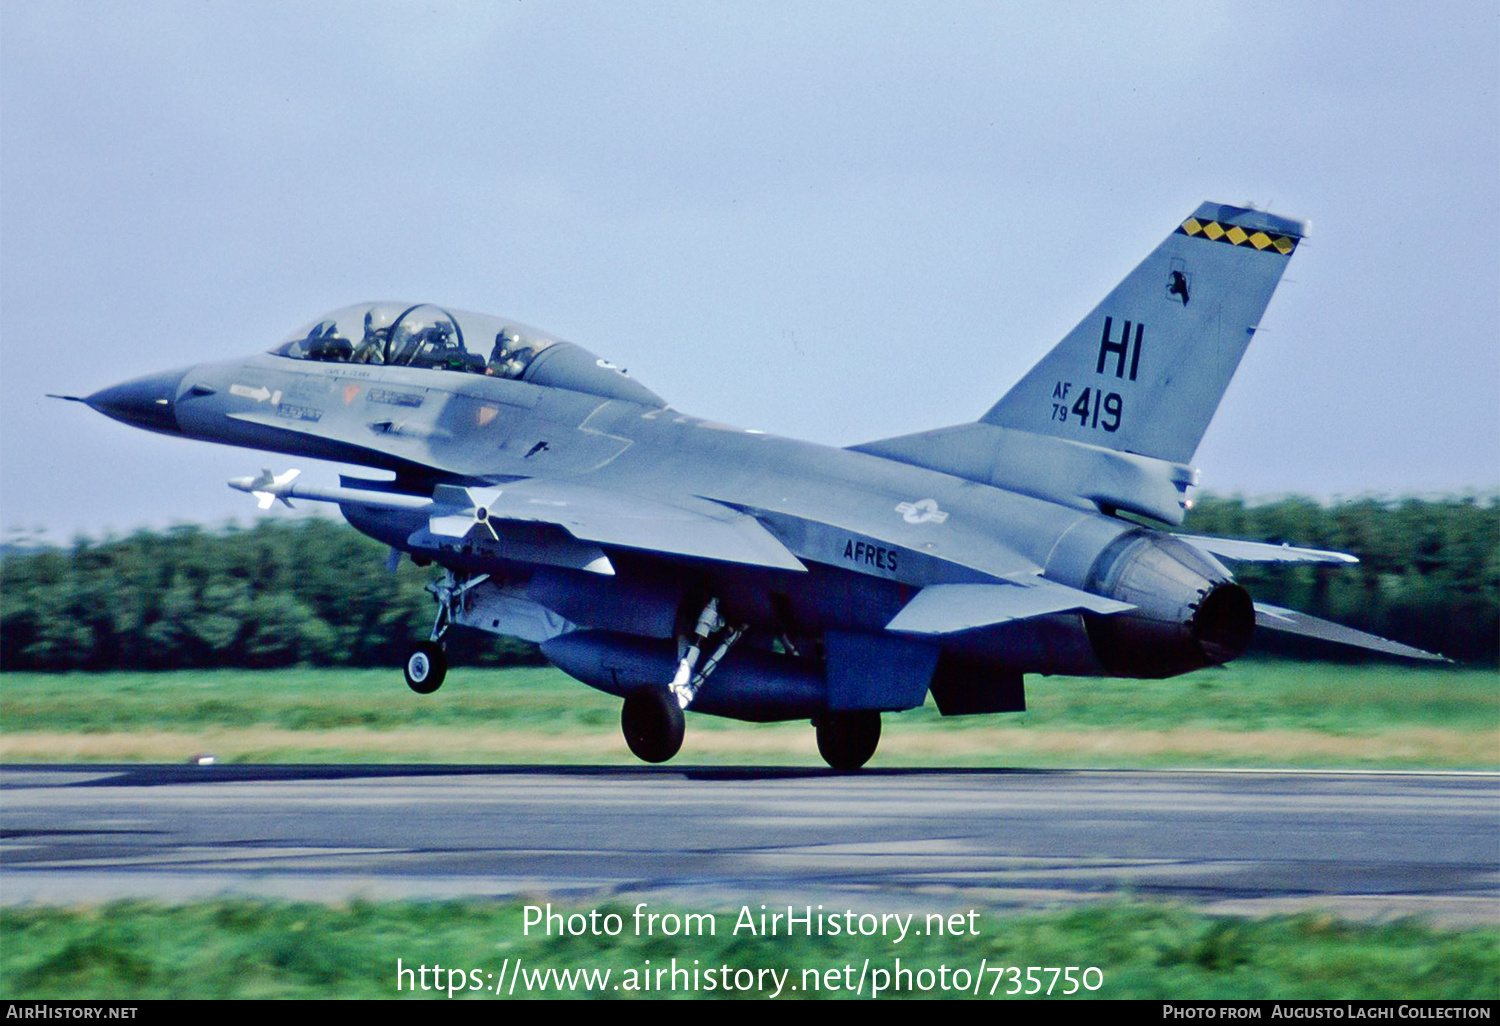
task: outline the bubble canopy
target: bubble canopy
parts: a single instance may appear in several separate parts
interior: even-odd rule
[[[520,379],[537,355],[560,341],[525,325],[494,316],[463,311],[452,311],[430,304],[382,302],[353,305],[324,315],[294,332],[271,351],[274,355],[303,360],[437,369]]]

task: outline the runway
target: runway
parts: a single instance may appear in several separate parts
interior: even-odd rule
[[[817,770],[672,767],[594,768],[519,766],[45,766],[0,767],[0,902],[62,904],[138,897],[172,901],[231,893],[318,900],[532,896],[573,903],[652,901],[690,907],[746,902],[911,907],[1041,907],[1125,893],[1184,901],[1216,911],[1256,914],[1320,907],[1358,918],[1419,914],[1454,923],[1500,923],[1500,776],[1493,774],[1246,772],[888,770],[840,776]]]

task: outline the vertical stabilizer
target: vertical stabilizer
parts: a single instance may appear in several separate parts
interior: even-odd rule
[[[1182,463],[1189,463],[1253,334],[1292,253],[1305,234],[1305,223],[1254,210],[1205,202],[1158,247],[981,419],[987,423]]]

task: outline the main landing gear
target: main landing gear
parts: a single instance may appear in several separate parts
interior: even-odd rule
[[[698,617],[693,637],[688,641],[672,681],[664,688],[649,686],[636,689],[628,695],[622,708],[621,727],[629,748],[638,758],[651,763],[665,762],[677,754],[683,742],[685,731],[684,711],[689,707],[700,689],[744,631],[744,626],[732,626],[719,614],[717,598],[711,598]],[[717,648],[699,666],[699,657],[714,634],[720,638]]]
[[[625,699],[621,716],[621,728],[628,746],[635,756],[648,763],[660,763],[671,759],[680,749],[685,735],[685,718],[683,710],[674,696],[666,690],[654,687],[644,687],[634,691]]]
[[[841,772],[852,772],[861,768],[873,755],[878,745],[881,732],[881,717],[877,710],[852,710],[823,713],[814,723],[819,753],[832,769]]]

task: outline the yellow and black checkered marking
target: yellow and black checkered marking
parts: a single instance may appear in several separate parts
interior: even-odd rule
[[[1237,225],[1220,223],[1215,221],[1201,221],[1196,218],[1190,218],[1177,229],[1177,233],[1238,246],[1246,246],[1262,251],[1271,249],[1284,255],[1290,255],[1296,247],[1298,240],[1295,236],[1273,235],[1260,230],[1249,231]]]

